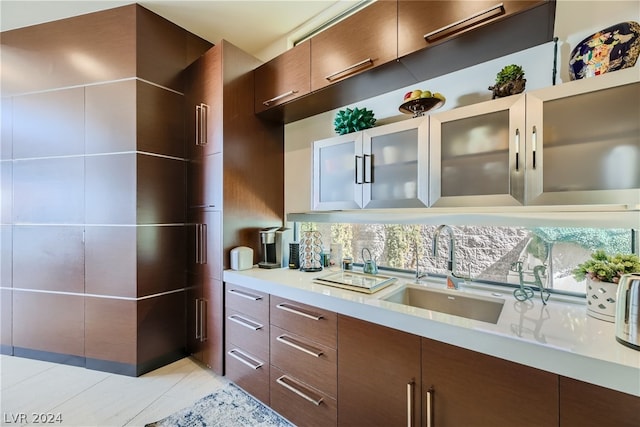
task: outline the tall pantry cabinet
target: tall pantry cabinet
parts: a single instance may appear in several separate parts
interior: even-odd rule
[[[184,356],[186,319],[186,156],[184,142],[184,79],[182,71],[212,45],[138,5],[134,4],[2,33],[2,258],[1,262],[2,352],[130,375],[138,375]]]
[[[260,62],[227,41],[223,40],[189,66],[185,73],[185,101],[186,141],[188,156],[188,238],[187,346],[190,353],[218,373],[224,373],[224,308],[222,274],[223,268],[229,268],[229,252],[235,246],[246,246],[254,249],[254,263],[259,261],[261,253],[259,234],[261,228],[283,226],[284,209],[284,175],[283,128],[281,124],[261,120],[254,113],[254,80],[252,71]]]

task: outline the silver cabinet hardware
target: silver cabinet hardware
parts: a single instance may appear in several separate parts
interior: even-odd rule
[[[339,75],[358,68],[362,67],[366,65],[373,65],[373,60],[370,58],[368,58],[364,60],[349,66],[339,71],[333,73],[325,77],[326,80],[331,81],[335,79],[335,77]]]
[[[407,425],[408,427],[412,427],[413,425],[413,403],[414,387],[414,383],[410,381],[407,385]]]
[[[200,330],[201,334],[200,339],[201,342],[205,342],[207,339],[207,330],[206,326],[207,310],[207,301],[204,299],[200,299]]]
[[[433,418],[433,399],[434,389],[432,385],[427,391],[426,394],[426,427],[434,427]]]
[[[277,341],[282,343],[295,349],[315,357],[318,358],[323,355],[323,352],[312,347],[299,342],[296,340],[286,335],[281,335],[276,338]]]
[[[265,364],[257,361],[251,357],[247,354],[238,349],[232,349],[227,352],[227,354],[240,362],[254,370],[258,369]]]
[[[515,170],[518,171],[519,169],[519,162],[520,142],[520,133],[519,129],[516,129],[515,136]]]
[[[285,388],[301,397],[319,407],[323,400],[322,396],[316,399],[308,395],[304,392],[300,390],[296,387],[295,383],[285,375],[283,375],[276,380],[277,383]]]
[[[531,137],[532,143],[532,165],[533,169],[536,169],[536,161],[537,141],[537,129],[535,125],[532,128],[532,139]]]
[[[464,28],[481,23],[494,17],[499,16],[505,13],[504,3],[500,3],[492,7],[478,12],[468,17],[447,25],[424,35],[423,37],[428,43],[432,39],[438,39],[448,36],[447,32],[452,31],[448,34],[456,33],[455,28],[475,19],[482,17],[483,15],[487,15],[477,22],[463,27]]]
[[[195,299],[195,339],[200,341],[201,339],[201,329],[200,304],[200,299]]]
[[[201,103],[195,106],[195,145],[203,146],[208,143],[207,136],[207,124],[209,105]]]
[[[254,322],[244,317],[239,315],[234,314],[228,316],[227,319],[244,327],[252,330],[256,331],[262,328],[263,328],[264,325]]]
[[[261,300],[263,298],[260,296],[251,294],[235,289],[229,289],[227,292],[234,295],[247,299],[249,299],[255,301]]]
[[[369,154],[365,154],[363,160],[363,166],[364,180],[363,178],[364,183],[372,183],[372,155]]]
[[[306,313],[297,307],[284,303],[276,304],[276,308],[295,314],[300,316],[314,320],[319,320],[324,319],[322,315],[310,313]]]
[[[268,106],[272,103],[284,98],[292,95],[298,93],[298,91],[296,90],[291,90],[289,91],[284,93],[276,96],[268,100],[262,101],[263,105]]]

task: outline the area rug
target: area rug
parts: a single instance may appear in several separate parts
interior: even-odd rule
[[[278,427],[294,427],[292,424],[232,383],[230,383],[221,389],[197,401],[192,407],[186,408],[162,420],[148,424],[144,427]]]

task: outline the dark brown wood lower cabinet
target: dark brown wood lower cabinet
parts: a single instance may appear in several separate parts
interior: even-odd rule
[[[637,427],[640,423],[640,397],[635,396],[565,377],[560,376],[560,427]]]
[[[443,427],[479,427],[496,426],[541,427],[558,425],[558,376],[554,374],[447,344],[422,338],[422,390],[425,425],[430,418],[432,426]]]
[[[338,425],[347,427],[356,426],[395,426],[420,425],[420,337],[404,332],[345,316],[338,315]]]

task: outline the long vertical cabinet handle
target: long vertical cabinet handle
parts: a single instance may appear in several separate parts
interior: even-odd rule
[[[209,105],[201,103],[195,106],[196,117],[195,132],[195,144],[200,146],[204,146],[208,143],[207,136],[208,124],[207,122]]]
[[[318,314],[308,313],[302,311],[298,308],[285,303],[276,304],[276,308],[307,318],[318,321],[324,318],[323,316]]]
[[[368,154],[365,154],[363,160],[363,173],[364,177],[363,179],[364,183],[372,183],[373,181],[372,160],[372,155]]]
[[[362,184],[364,183],[363,178],[363,171],[359,167],[363,162],[363,157],[361,156],[357,156],[356,154],[355,159],[355,183],[358,184]]]
[[[426,395],[426,427],[434,427],[433,412],[433,401],[434,387],[432,386],[427,390]]]
[[[207,301],[204,299],[200,299],[200,322],[201,338],[201,342],[205,342],[207,339],[207,330],[206,326],[207,310]]]
[[[196,297],[195,302],[195,339],[197,340],[201,340],[201,331],[200,326],[201,328],[200,311],[200,299]]]
[[[407,384],[407,426],[409,427],[413,427],[413,416],[414,410],[413,412],[414,390],[414,382],[412,381]]]
[[[537,129],[535,125],[532,128],[532,138],[531,136],[532,142],[532,165],[533,169],[536,169],[536,162],[537,142]]]
[[[519,165],[520,145],[520,133],[519,129],[516,129],[515,136],[515,170],[518,171],[519,169]]]
[[[208,256],[208,249],[207,228],[207,224],[201,224],[201,256],[202,254],[201,260],[201,264],[207,264]]]
[[[201,145],[201,124],[202,116],[201,109],[202,109],[201,105],[195,105],[195,145]]]

